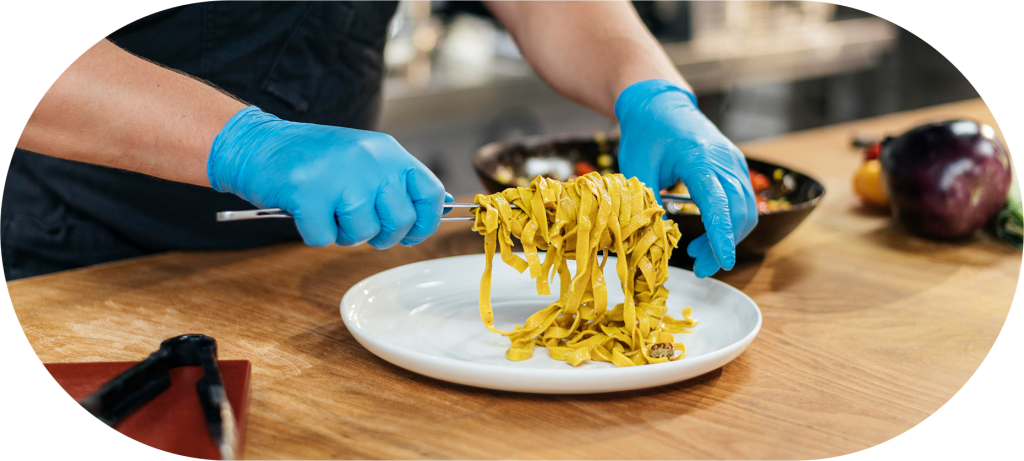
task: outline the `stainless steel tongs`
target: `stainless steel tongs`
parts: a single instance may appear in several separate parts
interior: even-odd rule
[[[287,218],[292,218],[291,214],[284,210],[279,208],[269,208],[265,209],[261,209],[237,211],[228,211],[218,212],[216,216],[218,222],[236,221],[256,219]],[[663,201],[668,201],[686,203],[692,203],[690,196],[686,194],[677,194],[661,193]],[[454,203],[445,203],[444,208],[448,209],[463,208],[479,208],[479,205],[475,203],[458,202]],[[458,217],[442,217],[440,222],[472,222],[476,218],[472,216],[462,216]],[[511,208],[517,209],[517,205],[511,205]]]
[[[225,211],[217,213],[217,222],[235,221],[255,219],[282,218],[292,218],[291,214],[284,210],[279,208],[270,208],[266,209],[262,209],[238,211]],[[476,218],[473,216],[462,216],[458,217],[442,217],[441,222],[472,222]],[[448,209],[461,208],[479,208],[479,205],[475,203],[445,203],[444,208]],[[512,205],[511,208],[517,209],[517,205]]]

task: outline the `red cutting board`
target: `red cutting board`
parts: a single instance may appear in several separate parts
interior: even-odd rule
[[[196,384],[203,376],[202,368],[197,366],[173,368],[169,371],[171,386],[151,401],[120,422],[114,429],[142,443],[174,454],[205,459],[220,459],[220,453],[210,436],[196,388]],[[86,362],[82,363],[45,363],[45,367],[70,396],[79,401],[97,390],[106,382],[132,366],[137,362]],[[251,364],[248,360],[223,360],[218,363],[229,401],[234,412],[239,433],[239,458],[244,447],[246,425],[249,403]]]

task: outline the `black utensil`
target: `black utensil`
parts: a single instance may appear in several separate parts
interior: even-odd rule
[[[183,366],[201,366],[205,376],[196,383],[197,390],[211,436],[219,448],[222,459],[234,459],[237,452],[238,435],[234,417],[217,363],[217,347],[214,338],[199,334],[188,334],[168,339],[162,342],[159,350],[106,383],[97,391],[79,402],[85,409],[105,423],[113,427],[133,412],[152,400],[171,385],[168,370]]]

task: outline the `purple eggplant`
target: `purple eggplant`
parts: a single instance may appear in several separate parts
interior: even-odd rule
[[[1000,210],[1006,199],[1012,178],[1010,158],[1007,150],[990,126],[967,120],[952,120],[917,127],[898,137],[884,140],[880,157],[883,181],[894,217],[910,232],[924,237],[943,240],[963,239],[970,236]]]

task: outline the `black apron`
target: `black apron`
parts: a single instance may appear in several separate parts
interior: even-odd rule
[[[107,37],[134,54],[200,78],[285,120],[376,130],[382,101],[383,49],[396,2],[215,2],[182,6],[144,17]],[[209,188],[171,182],[136,173],[53,158],[17,149],[9,170],[0,213],[0,241],[5,277],[9,280],[169,250],[235,249],[266,245],[300,238],[292,220],[262,220],[216,224],[214,217],[217,211],[254,208],[247,202],[231,194],[221,194]]]

